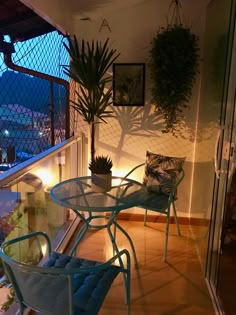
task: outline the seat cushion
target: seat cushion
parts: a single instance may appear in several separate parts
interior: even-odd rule
[[[149,191],[154,192],[162,193],[168,195],[169,195],[176,183],[178,178],[179,173],[183,166],[185,158],[172,157],[158,154],[147,151],[146,156],[145,173],[143,183]]]
[[[83,314],[84,315],[88,314],[90,315],[97,314],[101,306],[112,283],[121,270],[121,267],[112,265],[109,266],[96,272],[92,270],[89,272],[83,272],[73,275],[73,303],[75,314],[79,315]],[[67,256],[56,252],[52,252],[48,260],[44,264],[45,267],[62,268],[74,268],[89,267],[93,267],[101,263],[76,257]]]

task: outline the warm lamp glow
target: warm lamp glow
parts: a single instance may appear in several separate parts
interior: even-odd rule
[[[41,248],[43,256],[45,256],[47,252],[47,245],[45,244],[41,246]]]
[[[130,171],[132,167],[131,168],[125,169],[117,169],[113,168],[112,171],[112,175],[114,176],[123,177],[127,175]],[[134,172],[129,178],[134,179],[132,180],[140,181],[140,173],[138,172]]]
[[[107,244],[105,244],[108,245],[106,249],[106,258],[107,260],[111,258],[113,255],[114,257],[114,251],[112,246]],[[122,257],[122,261],[125,265],[126,264],[126,260],[125,257],[127,256],[123,255]],[[116,264],[114,265],[120,265],[119,259],[117,258],[114,263]],[[121,251],[126,248],[124,247],[120,247],[120,246],[118,247],[119,251]]]
[[[122,169],[116,169],[113,167],[112,171],[112,175],[114,176],[123,177],[131,170],[129,169],[130,170]]]
[[[42,169],[42,168],[35,171],[35,175],[36,175],[41,179],[43,184],[46,186],[51,186],[55,183],[56,179],[54,178],[53,174],[48,171],[48,169]]]

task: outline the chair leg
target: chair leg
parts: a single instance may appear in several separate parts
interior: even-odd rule
[[[146,226],[147,213],[147,209],[145,209],[144,220],[144,226]]]
[[[73,245],[72,249],[70,250],[70,254],[68,255],[72,256],[76,254],[76,250],[78,246],[80,241],[81,241],[85,234],[88,229],[88,224],[84,224],[78,234],[74,244]]]
[[[117,228],[116,230],[116,226],[117,225],[113,224],[113,237],[115,244],[116,242],[116,232]],[[116,249],[114,245],[114,243],[112,243],[113,249],[113,254],[115,254],[116,253]]]
[[[172,202],[174,215],[175,217],[176,224],[178,233],[178,236],[181,236],[181,232],[180,231],[178,219],[176,209],[175,204],[176,203]]]
[[[17,313],[15,314],[18,315],[23,315],[24,314],[24,310],[27,308],[20,303],[20,306]]]
[[[130,315],[130,282],[131,278],[130,263],[130,257],[131,256],[127,257],[127,267],[126,276],[125,289],[126,295],[125,293],[126,299],[127,311],[127,315]]]
[[[167,255],[168,243],[169,227],[169,215],[167,215],[166,227],[166,231],[165,235],[166,233],[165,242],[164,252],[163,261],[166,262],[167,260]]]
[[[116,221],[112,224],[116,225],[117,228],[125,235],[129,242],[132,250],[134,259],[135,267],[136,268],[138,268],[138,264],[135,248],[132,240],[128,233],[116,222],[118,221]],[[119,252],[113,235],[112,236],[108,229],[109,234],[111,239],[113,243],[113,246],[115,246],[116,252]]]

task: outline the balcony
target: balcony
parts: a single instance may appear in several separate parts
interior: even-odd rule
[[[222,139],[218,131],[218,126],[228,144],[232,136],[225,131],[224,113],[228,113],[226,118],[231,122],[231,104],[221,103],[226,89],[233,100],[234,90],[223,86],[224,70],[215,81],[209,78],[212,63],[217,56],[211,54],[216,51],[223,55],[226,35],[222,40],[221,34],[228,34],[231,1],[227,1],[225,6],[220,0],[206,2],[202,0],[195,3],[183,2],[184,13],[188,16],[201,41],[202,68],[190,102],[191,111],[183,127],[183,133],[177,139],[161,132],[162,122],[151,110],[149,75],[146,76],[147,89],[145,97],[145,106],[139,108],[131,106],[113,107],[115,115],[105,126],[101,125],[97,139],[98,152],[111,155],[117,170],[125,172],[135,164],[143,163],[147,149],[153,149],[170,156],[185,156],[185,180],[179,192],[178,213],[181,218],[183,237],[177,238],[175,234],[175,226],[171,227],[169,258],[168,264],[163,264],[161,260],[164,228],[161,223],[153,223],[147,228],[135,220],[143,218],[143,212],[132,211],[121,218],[127,218],[121,223],[129,230],[136,246],[141,265],[138,273],[133,268],[132,281],[132,312],[136,314],[211,314],[212,310],[204,279],[205,274],[211,291],[217,304],[221,303],[219,296],[223,293],[227,305],[234,289],[228,292],[234,271],[227,267],[221,272],[223,255],[220,247],[221,219],[224,213],[227,182],[216,188],[213,161],[216,156],[215,142]],[[68,178],[87,174],[87,144],[82,137],[64,141],[79,130],[88,133],[87,127],[79,116],[75,115],[70,116],[54,111],[53,104],[62,104],[62,109],[68,109],[64,96],[65,90],[47,83],[48,92],[39,107],[52,123],[52,127],[35,125],[34,119],[26,121],[25,115],[13,116],[12,130],[21,129],[23,138],[21,151],[30,152],[23,147],[27,141],[36,157],[0,176],[1,198],[1,214],[7,221],[3,219],[4,231],[8,238],[33,229],[44,229],[51,237],[55,248],[62,251],[66,250],[75,231],[81,226],[69,209],[61,209],[49,201],[47,192],[51,185]],[[36,2],[29,0],[24,0],[28,4],[64,33],[64,30],[86,37],[103,39],[111,36],[115,48],[122,52],[119,62],[147,62],[150,39],[160,25],[164,24],[169,5],[168,1],[153,2],[133,1],[109,1],[93,1],[87,6],[85,1],[68,4],[57,0]],[[41,71],[46,62],[50,69],[59,69],[59,73],[48,73],[60,77],[63,62],[53,43],[53,53],[48,63],[49,44],[45,45],[42,53],[32,41],[28,48],[29,54],[23,54],[16,58],[15,63],[20,62],[21,67],[29,67]],[[118,315],[125,311],[119,308],[123,301],[116,290],[118,283],[105,304],[102,313],[109,314],[115,311],[112,306],[116,305]],[[91,242],[91,254],[99,255],[97,240],[106,236],[97,234],[89,234],[79,249],[79,253],[89,254],[87,241]],[[18,92],[17,102],[4,102],[19,107],[22,94],[28,96],[28,82],[25,93],[19,84],[11,85],[8,93],[5,86],[0,93],[5,97],[12,96],[11,90]],[[2,134],[2,161],[6,158],[7,150],[13,142],[11,133]],[[51,146],[63,140],[64,142],[43,153],[35,152],[36,137],[35,130],[39,131],[41,148]],[[48,210],[54,207],[62,214],[61,219],[56,225]],[[224,58],[220,58],[217,69],[227,69],[231,61],[231,48],[226,65]],[[28,101],[30,105],[35,104],[34,97],[41,100],[39,89],[40,85],[36,83],[37,91]],[[15,112],[5,105],[1,117],[9,118]],[[11,33],[15,47],[23,50],[24,45]],[[101,259],[109,253],[109,245],[106,241],[106,251],[102,251]],[[38,63],[37,53],[42,57],[42,63]],[[222,152],[220,144],[218,152],[219,158]],[[25,124],[30,132],[25,135]],[[39,111],[29,112],[32,117]],[[130,16],[134,22],[130,28]],[[7,18],[2,25],[6,29]],[[7,70],[3,62],[2,72]],[[223,159],[223,166],[229,162]],[[51,106],[49,111],[48,102],[49,98]],[[17,83],[15,77],[11,81]],[[3,1],[7,6],[9,1]],[[123,246],[122,238],[119,242]],[[52,130],[58,131],[55,135]]]
[[[188,225],[181,225],[182,236],[178,238],[175,224],[171,225],[169,242],[168,263],[163,263],[164,228],[163,223],[157,223],[149,222],[147,228],[140,221],[121,220],[119,222],[130,235],[135,245],[139,263],[139,270],[132,266],[131,300],[131,313],[136,314],[182,314],[214,315],[214,311],[204,278],[201,265],[199,261],[192,233]],[[51,186],[65,179],[86,174],[87,170],[87,163],[85,154],[87,145],[83,133],[76,138],[66,141],[13,168],[7,172],[0,175],[1,199],[0,209],[2,221],[5,225],[6,240],[32,231],[41,230],[46,231],[52,240],[54,249],[66,253],[73,244],[74,234],[80,227],[80,223],[72,211],[59,206],[52,202],[48,196],[48,192]],[[107,259],[112,253],[112,247],[105,230],[96,231],[92,230],[87,233],[85,238],[81,243],[77,251],[79,255],[88,258],[100,260]],[[101,314],[125,314],[125,307],[123,302],[122,279],[118,277],[102,308]],[[118,233],[118,248],[129,248],[127,240]],[[14,303],[5,314],[15,314],[18,305]]]

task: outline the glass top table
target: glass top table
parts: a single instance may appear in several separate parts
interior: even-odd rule
[[[102,193],[93,191],[92,187],[91,176],[85,176],[83,177],[73,178],[59,183],[52,187],[50,193],[52,199],[57,203],[73,210],[80,219],[85,223],[80,230],[74,245],[72,246],[71,255],[74,253],[79,243],[89,228],[96,228],[94,229],[106,228],[110,237],[111,241],[116,252],[119,252],[116,242],[116,227],[128,238],[134,257],[135,264],[137,267],[137,259],[134,246],[132,240],[129,235],[117,222],[117,216],[120,211],[126,209],[139,205],[144,201],[147,195],[147,191],[141,183],[127,178],[112,176],[112,183],[111,188],[109,191]],[[104,223],[96,225],[92,224],[93,219],[103,218],[106,219]],[[114,231],[110,230],[113,225]],[[87,215],[83,214],[87,211]]]

